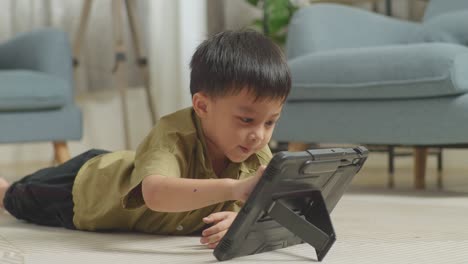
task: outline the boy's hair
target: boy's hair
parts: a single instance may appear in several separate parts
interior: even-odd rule
[[[216,34],[200,44],[192,57],[190,64],[191,72],[190,89],[192,96],[196,93],[203,91],[209,96],[216,97],[231,94],[236,94],[246,87],[258,99],[279,99],[284,101],[290,92],[291,86],[291,78],[289,68],[283,53],[279,47],[268,38],[260,33],[250,30],[244,31],[227,31]]]

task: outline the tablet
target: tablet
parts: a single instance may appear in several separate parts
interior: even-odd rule
[[[219,260],[225,260],[237,257],[274,250],[306,242],[315,248],[318,261],[322,260],[336,239],[329,213],[333,210],[356,173],[361,169],[368,155],[368,151],[364,146],[353,148],[342,148],[314,149],[301,152],[280,152],[274,155],[264,173],[227,232],[214,251],[214,256]]]

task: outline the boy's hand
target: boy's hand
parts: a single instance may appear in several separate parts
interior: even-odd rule
[[[258,169],[255,175],[242,180],[239,180],[237,184],[234,188],[234,194],[235,200],[238,200],[242,202],[245,202],[256,185],[260,179],[260,178],[265,170],[266,166],[262,165]]]
[[[217,246],[219,242],[226,233],[228,229],[236,217],[238,212],[222,211],[224,212],[220,212],[214,213],[202,219],[207,224],[213,224],[212,226],[202,231],[202,237],[200,240],[201,244],[207,244],[208,248],[213,249]]]
[[[237,215],[237,212],[224,211],[223,212],[214,213],[202,219],[207,224],[213,224],[212,226],[206,229],[202,233],[202,237],[199,241],[203,244],[207,244],[210,249],[214,249],[225,234]],[[255,175],[242,180],[237,181],[237,183],[234,187],[234,195],[235,199],[240,201],[245,202],[247,199],[262,175],[266,167],[262,165],[258,169]]]

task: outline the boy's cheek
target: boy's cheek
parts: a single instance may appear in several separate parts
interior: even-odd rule
[[[262,148],[268,144],[268,141],[269,143],[272,137],[272,133],[271,133],[267,135],[266,135],[262,143]]]

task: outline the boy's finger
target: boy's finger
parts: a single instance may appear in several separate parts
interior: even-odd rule
[[[227,218],[228,214],[228,212],[216,212],[218,213],[214,213],[204,218],[203,217],[203,221],[206,223],[209,223],[218,222],[223,220]]]
[[[230,224],[225,221],[222,221],[206,229],[202,232],[202,236],[206,237],[220,232],[229,228]]]
[[[263,174],[266,168],[266,166],[265,165],[261,165],[258,169],[257,171],[257,175],[259,175],[259,176]]]
[[[216,246],[220,243],[218,242],[214,243],[212,243],[208,244],[208,248],[212,249],[216,248]]]
[[[225,231],[222,231],[207,237],[203,237],[200,239],[200,243],[203,244],[211,244],[219,242],[224,235],[226,234],[227,230],[223,230]]]
[[[205,217],[202,219],[204,223],[208,224],[212,223],[211,217],[210,219],[209,216],[207,217]]]

